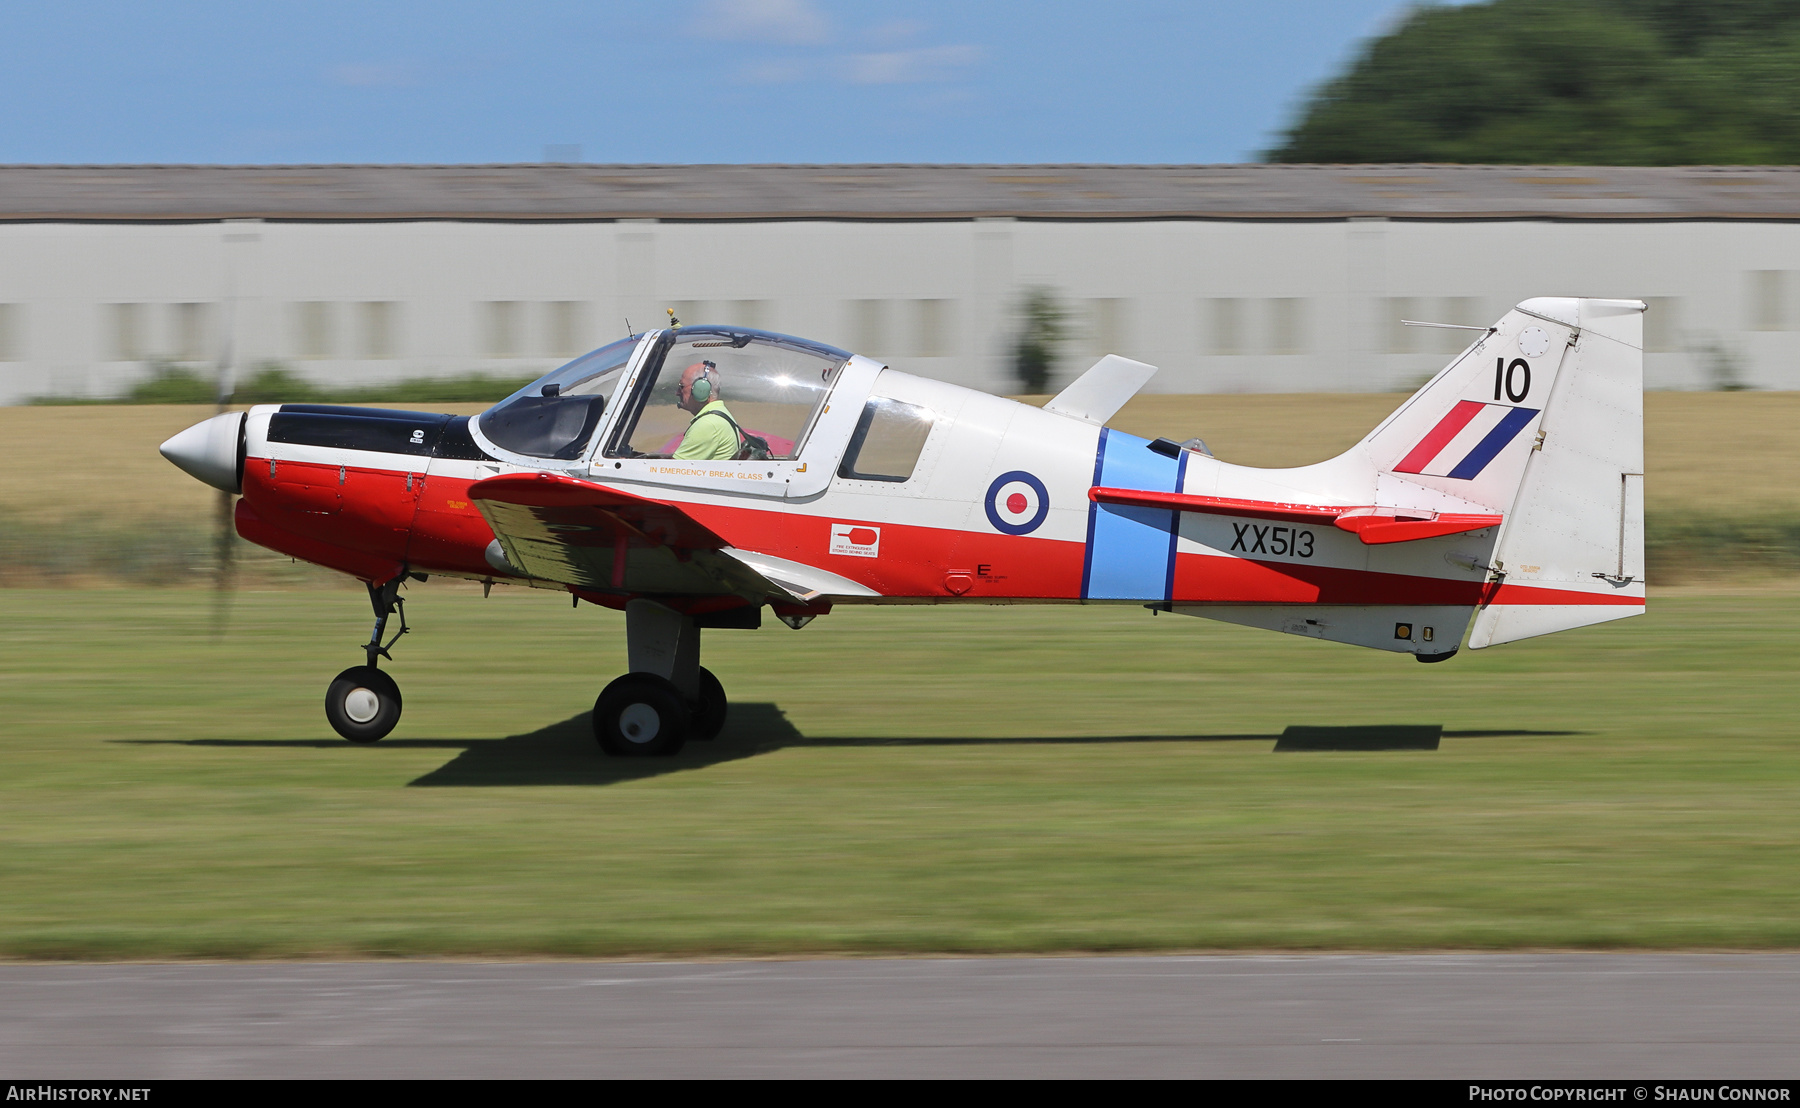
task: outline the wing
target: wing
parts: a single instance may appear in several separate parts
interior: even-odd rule
[[[1088,497],[1096,502],[1210,514],[1335,525],[1339,529],[1354,533],[1365,544],[1386,544],[1457,534],[1499,525],[1503,519],[1502,515],[1478,513],[1441,513],[1428,509],[1411,509],[1376,506],[1324,506],[1248,500],[1102,487],[1090,488]]]
[[[878,595],[872,590],[827,571],[732,548],[727,540],[673,504],[566,476],[545,473],[504,475],[479,481],[470,487],[470,497],[494,532],[508,562],[526,577],[599,591],[696,597],[736,595],[752,603],[808,604],[826,595]]]

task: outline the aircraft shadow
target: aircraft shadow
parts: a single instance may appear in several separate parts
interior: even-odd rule
[[[619,758],[605,756],[595,742],[590,713],[586,712],[528,733],[497,740],[465,740],[463,751],[446,764],[409,782],[412,787],[518,786],[531,785],[603,785],[645,779],[741,759],[795,744],[803,739],[776,705],[769,703],[732,703],[726,727],[719,737],[705,742],[690,741],[675,757]]]
[[[1268,742],[1283,751],[1283,739],[1295,732],[1186,735],[1033,737],[815,737],[804,736],[775,703],[733,703],[725,730],[715,741],[688,743],[679,755],[667,758],[608,758],[596,749],[587,712],[536,731],[500,740],[464,740],[462,753],[441,767],[408,783],[415,787],[606,784],[650,778],[751,757],[788,747],[971,746],[1098,745],[1140,743]],[[1297,749],[1385,750],[1390,749],[1436,749],[1438,734],[1457,738],[1565,736],[1582,732],[1515,730],[1446,731],[1439,728],[1365,727],[1357,728],[1309,728],[1314,732],[1349,732],[1341,746],[1328,745],[1332,735],[1311,736],[1312,745]],[[1420,730],[1430,731],[1430,747],[1420,747]]]
[[[584,712],[528,733],[493,739],[390,738],[365,749],[439,749],[459,751],[449,762],[408,782],[410,787],[443,787],[604,785],[646,779],[747,758],[788,747],[1104,745],[1150,743],[1265,742],[1279,750],[1357,750],[1436,749],[1438,735],[1455,738],[1562,736],[1582,734],[1574,731],[1510,730],[1444,731],[1438,727],[1289,728],[1281,733],[1235,733],[1176,735],[1033,737],[810,737],[803,735],[775,703],[740,702],[732,704],[725,731],[714,741],[688,743],[678,756],[663,758],[610,758],[601,753],[594,742],[589,713]],[[322,738],[298,740],[191,739],[187,740],[124,739],[112,741],[135,744],[260,748],[345,748],[343,740]],[[1296,732],[1306,732],[1303,746],[1287,745]],[[1430,746],[1423,746],[1421,732],[1429,732]]]
[[[1366,725],[1362,726],[1289,726],[1275,743],[1274,751],[1280,753],[1306,751],[1335,751],[1438,750],[1443,731],[1441,725]]]

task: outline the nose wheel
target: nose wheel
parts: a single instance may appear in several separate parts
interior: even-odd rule
[[[340,736],[353,743],[374,743],[390,733],[400,718],[402,707],[401,694],[395,682],[385,673],[371,666],[357,666],[344,670],[329,684],[325,704],[327,719]]]
[[[368,584],[368,592],[376,617],[370,641],[363,645],[367,663],[344,670],[328,686],[325,704],[327,720],[340,736],[353,743],[374,743],[390,733],[400,718],[402,707],[401,693],[393,679],[377,668],[378,657],[392,658],[389,650],[408,629],[399,590],[408,575],[404,573],[380,585]],[[382,641],[390,615],[400,616],[400,627],[386,643]]]

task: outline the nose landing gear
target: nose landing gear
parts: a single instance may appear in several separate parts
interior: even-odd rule
[[[327,720],[341,737],[354,743],[374,743],[390,733],[401,717],[402,699],[397,685],[392,678],[377,668],[377,658],[384,657],[392,661],[390,649],[408,631],[399,590],[408,575],[403,573],[384,584],[367,586],[375,617],[370,641],[364,645],[366,664],[349,668],[337,675],[328,686],[325,705]],[[382,642],[389,616],[399,614],[401,626],[386,643]]]

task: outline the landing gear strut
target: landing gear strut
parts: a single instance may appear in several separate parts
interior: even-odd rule
[[[676,754],[688,740],[711,740],[723,729],[728,705],[722,685],[712,673],[699,665],[699,630],[693,618],[649,600],[634,599],[626,607],[628,658],[632,671],[609,684],[596,701],[593,718],[596,740],[612,756],[667,756]]]
[[[390,649],[409,630],[404,615],[404,600],[398,592],[408,575],[404,572],[387,582],[367,586],[375,618],[370,641],[363,645],[367,664],[349,668],[337,675],[328,686],[325,705],[327,720],[340,736],[354,743],[374,743],[390,733],[401,717],[402,699],[396,683],[376,666],[378,657],[392,660]],[[386,643],[382,642],[390,615],[399,615],[400,627]]]

